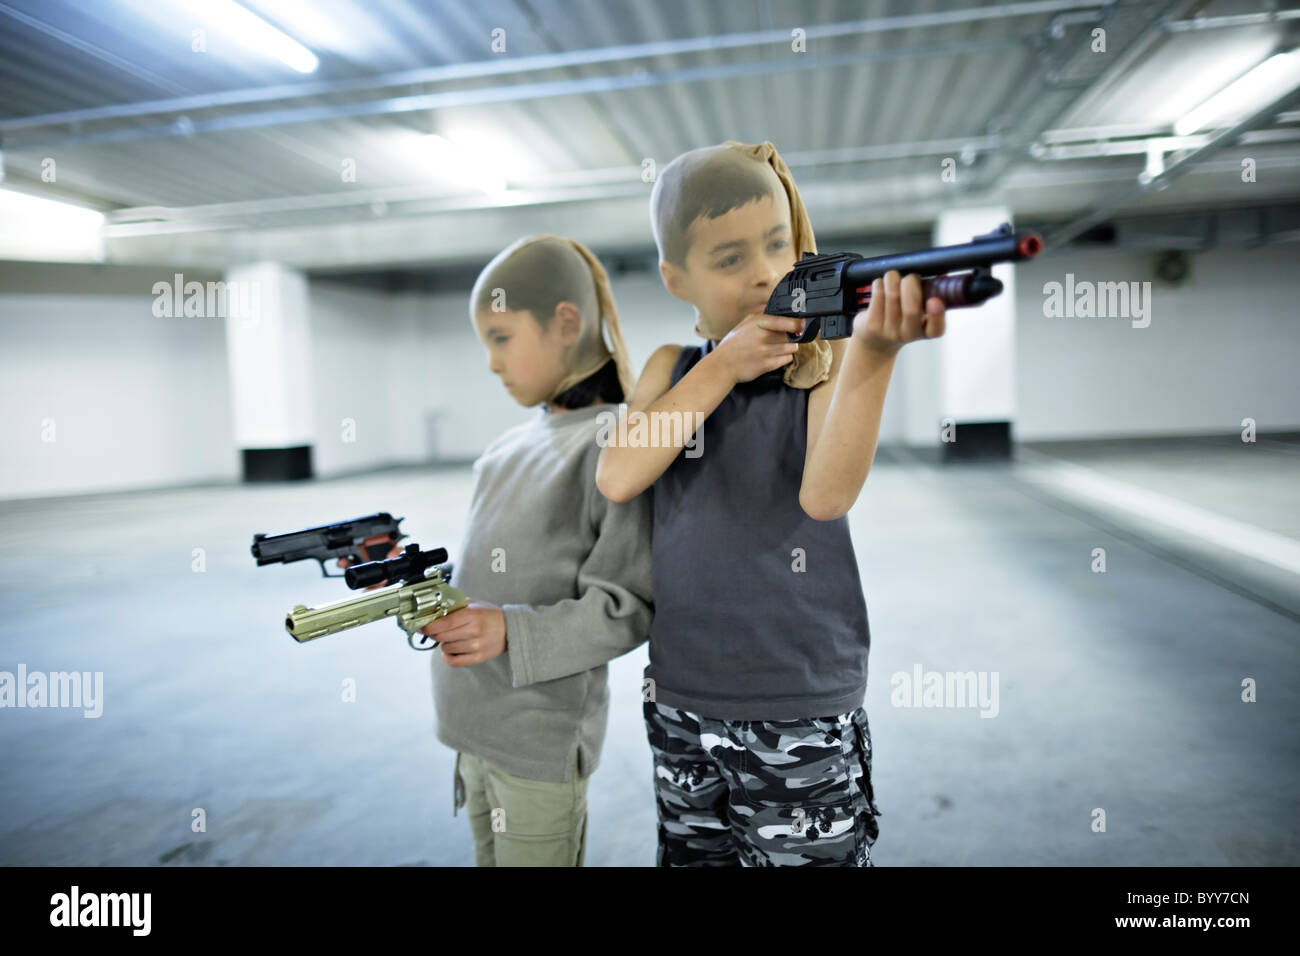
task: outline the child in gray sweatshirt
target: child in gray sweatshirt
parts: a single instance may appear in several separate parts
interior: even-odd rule
[[[521,406],[540,406],[534,418],[499,435],[476,461],[467,533],[455,564],[455,582],[471,603],[423,629],[441,643],[432,663],[438,739],[456,750],[455,809],[466,805],[479,865],[582,865],[585,850],[587,781],[599,763],[608,710],[607,662],[646,641],[652,619],[651,502],[647,494],[621,505],[607,500],[595,487],[601,428],[632,390],[633,374],[605,271],[588,249],[573,240],[544,235],[523,238],[497,255],[480,274],[471,295],[470,316],[488,355],[490,369]],[[611,348],[606,347],[601,327],[608,328]]]

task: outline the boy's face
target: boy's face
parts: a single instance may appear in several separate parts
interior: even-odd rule
[[[736,208],[714,219],[702,217],[692,223],[684,270],[668,262],[661,262],[660,271],[668,290],[675,296],[694,305],[700,313],[701,327],[723,336],[749,314],[762,311],[777,283],[794,266],[796,259],[792,239],[788,196],[782,190],[778,196],[769,195]]]
[[[488,353],[490,371],[497,375],[512,398],[525,407],[532,407],[548,401],[554,389],[567,374],[563,361],[566,348],[576,336],[580,318],[576,306],[563,301],[557,308],[548,328],[544,330],[529,310],[513,310],[501,312],[481,311],[475,317],[475,328]]]

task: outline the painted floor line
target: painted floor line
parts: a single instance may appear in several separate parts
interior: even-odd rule
[[[1019,454],[1032,464],[1022,464],[1018,470],[1024,478],[1072,497],[1123,509],[1134,514],[1192,534],[1210,543],[1300,576],[1300,543],[1290,538],[1101,474],[1091,469],[1022,450]]]

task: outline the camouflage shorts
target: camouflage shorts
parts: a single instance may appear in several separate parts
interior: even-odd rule
[[[653,758],[658,819],[658,866],[774,866],[797,865],[872,866],[870,851],[879,834],[871,780],[871,737],[864,708],[840,716],[784,721],[729,721],[710,719],[648,700],[642,704]]]

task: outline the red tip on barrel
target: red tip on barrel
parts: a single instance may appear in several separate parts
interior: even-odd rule
[[[1019,251],[1026,259],[1037,255],[1042,249],[1042,240],[1037,234],[1031,234],[1023,237],[1019,242],[1018,247]]]

